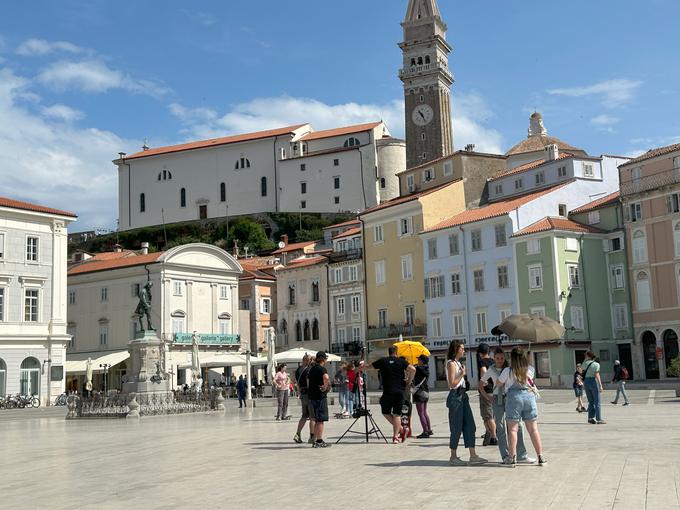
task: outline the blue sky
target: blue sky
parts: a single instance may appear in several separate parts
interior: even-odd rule
[[[110,162],[118,151],[135,152],[146,138],[150,146],[311,121],[317,129],[384,118],[394,135],[403,135],[402,89],[396,73],[402,62],[398,44],[407,0],[279,1],[163,1],[35,0],[31,2],[4,2],[0,24],[0,175],[5,195],[73,210],[81,216],[71,230],[114,226],[117,213],[116,169]],[[543,113],[548,132],[593,154],[637,154],[651,147],[680,142],[680,0],[574,0],[568,3],[525,0],[521,2],[438,0],[454,52],[449,63],[457,79],[453,89],[454,142],[457,149],[474,142],[478,150],[504,151],[526,135],[529,114],[536,108]]]

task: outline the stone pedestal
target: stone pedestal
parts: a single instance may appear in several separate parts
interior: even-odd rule
[[[172,382],[165,370],[165,345],[158,337],[156,331],[149,330],[139,333],[128,345],[130,357],[128,364],[127,382],[123,384],[122,392],[128,394],[133,393],[139,396],[152,393],[166,394],[172,391]]]

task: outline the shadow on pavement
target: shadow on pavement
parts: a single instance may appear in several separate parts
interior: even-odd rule
[[[366,464],[366,466],[387,468],[402,467],[450,467],[448,460],[437,460],[419,459],[417,460],[411,460],[399,462],[374,463]],[[479,465],[469,466],[460,466],[463,467],[499,468],[504,469],[508,469],[508,467],[496,462],[487,462],[489,463]]]

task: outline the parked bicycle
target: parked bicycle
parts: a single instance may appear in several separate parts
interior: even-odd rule
[[[57,397],[54,402],[55,407],[56,406],[65,406],[67,403],[67,393],[63,393]]]

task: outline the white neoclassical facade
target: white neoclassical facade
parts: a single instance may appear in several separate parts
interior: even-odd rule
[[[126,372],[127,348],[129,342],[139,330],[138,317],[135,313],[140,285],[144,286],[148,278],[152,285],[152,325],[160,337],[168,340],[167,369],[173,377],[173,385],[179,385],[187,382],[185,370],[191,363],[191,336],[194,331],[199,337],[199,357],[202,364],[224,351],[246,350],[249,346],[249,333],[241,335],[238,300],[238,278],[243,270],[238,262],[224,250],[211,245],[197,243],[175,247],[165,252],[153,253],[121,251],[98,254],[70,268],[68,275],[68,331],[74,337],[67,351],[67,387],[82,390],[85,360],[91,358],[95,374],[93,381],[95,389],[112,388],[119,388]],[[104,382],[105,371],[109,374]]]
[[[64,373],[65,351],[69,338],[66,332],[66,280],[67,258],[67,225],[76,219],[74,214],[45,207],[0,197],[0,395],[15,394],[38,395],[43,404],[54,399],[64,390]]]
[[[383,121],[322,131],[316,131],[308,124],[165,147],[147,148],[129,156],[123,153],[114,162],[118,168],[119,194],[119,228],[123,230],[186,221],[273,212],[335,213],[362,210],[399,195],[397,173],[405,169],[405,142],[391,137]]]

